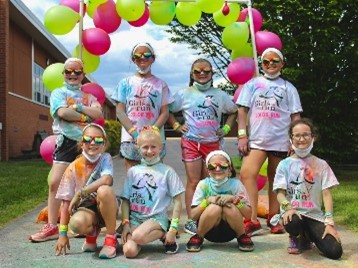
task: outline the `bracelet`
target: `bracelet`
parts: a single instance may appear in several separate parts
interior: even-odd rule
[[[152,129],[158,132],[160,132],[160,130],[155,124],[154,126],[153,124]]]
[[[59,231],[59,236],[67,236],[67,231]]]
[[[82,122],[86,122],[86,115],[82,114],[81,113],[81,117],[80,121]]]
[[[85,187],[81,188],[80,192],[80,196],[81,198],[85,198],[88,197],[89,194],[87,190],[87,186],[83,186]]]
[[[129,219],[122,219],[122,225],[129,224],[130,224],[130,223]]]
[[[333,212],[325,212],[324,217],[332,217],[333,219]]]
[[[222,129],[226,135],[231,131],[231,127],[227,124],[225,124]]]
[[[131,134],[137,130],[135,129],[137,128],[133,127],[129,129],[128,130],[127,132],[131,135],[133,135]]]
[[[325,218],[324,223],[326,226],[329,225],[334,226],[334,222],[332,218],[331,220],[326,219]]]
[[[206,208],[207,206],[208,208],[209,202],[206,200],[208,199],[204,199],[200,204],[199,207],[205,210]]]
[[[281,207],[284,211],[288,211],[288,210],[292,209],[292,207],[289,201],[287,200],[283,200],[281,203]]]
[[[240,202],[235,206],[239,209],[242,209],[244,207],[244,203],[240,200]]]
[[[178,230],[179,222],[179,218],[174,218],[171,220],[170,229],[173,229],[177,231]]]
[[[59,227],[59,231],[63,231],[67,232],[68,230],[68,225],[60,225]]]
[[[81,104],[77,104],[76,107],[76,111],[78,111],[80,113],[84,112],[83,111],[83,105]]]
[[[238,135],[239,137],[244,136],[246,137],[247,136],[246,129],[239,129],[238,131]]]
[[[178,233],[177,232],[177,230],[175,229],[170,228],[169,231],[170,232],[174,234]]]
[[[172,127],[174,131],[175,129],[175,131],[178,130],[181,126],[181,124],[179,122],[175,122]]]
[[[137,130],[136,130],[130,135],[134,138],[132,139],[136,139],[137,138],[139,134]]]
[[[239,196],[235,196],[234,201],[233,199],[233,203],[235,206],[238,205],[241,201],[241,200]]]

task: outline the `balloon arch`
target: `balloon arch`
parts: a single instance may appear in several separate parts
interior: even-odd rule
[[[59,4],[47,10],[44,17],[44,24],[48,31],[55,35],[64,35],[72,31],[78,22],[79,26],[79,44],[74,49],[72,55],[82,59],[85,64],[85,73],[92,73],[97,69],[100,63],[100,56],[104,55],[109,49],[111,44],[110,34],[118,29],[122,20],[126,20],[132,27],[140,27],[146,24],[148,20],[157,25],[168,25],[176,17],[179,23],[185,26],[192,26],[199,22],[203,13],[212,14],[214,22],[224,28],[222,35],[222,43],[231,53],[232,62],[228,65],[227,76],[232,83],[242,85],[254,76],[259,74],[257,60],[257,53],[261,54],[266,48],[271,47],[282,49],[281,39],[275,33],[260,29],[263,23],[263,19],[259,11],[252,7],[252,0],[149,0],[61,0]],[[49,91],[62,86],[64,80],[62,75],[63,63],[55,63],[48,66],[44,71],[43,80],[44,84]],[[83,29],[83,18],[86,14],[93,19],[94,28]],[[241,9],[239,4],[244,4],[248,8]]]

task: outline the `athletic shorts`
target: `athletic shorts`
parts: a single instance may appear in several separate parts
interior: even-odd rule
[[[226,221],[222,220],[221,221],[218,225],[213,228],[205,235],[205,239],[206,239],[211,242],[220,243],[228,242],[232,240],[237,237],[237,234],[235,232],[229,225]]]
[[[125,159],[133,161],[140,161],[141,159],[140,153],[139,152],[136,146],[135,142],[122,142],[120,146],[120,153]],[[165,157],[166,153],[166,148],[164,143],[162,149],[160,153],[160,158],[162,159]]]
[[[105,222],[100,211],[98,207],[97,202],[95,198],[89,198],[81,201],[77,208],[73,211],[73,215],[74,214],[79,211],[87,211],[89,210],[95,213],[97,221],[97,227],[100,228],[104,227],[105,226]]]
[[[288,151],[265,151],[270,154],[271,154],[276,157],[283,159],[287,158],[288,156]],[[260,150],[262,149],[251,148],[251,150]]]
[[[208,154],[213,151],[221,149],[221,145],[220,141],[207,143],[201,143],[183,138],[181,140],[182,156],[182,160],[185,162],[191,162],[196,160],[201,159],[205,160]]]
[[[80,151],[78,145],[78,141],[75,141],[70,139],[65,136],[63,136],[63,141],[61,145],[59,146],[58,147],[56,143],[55,149],[53,155],[53,162],[58,163],[69,163],[73,162],[80,153]]]
[[[130,215],[130,224],[135,226],[137,227],[146,221],[154,221],[158,222],[161,227],[165,233],[167,231],[169,227],[169,222],[167,217],[159,216],[154,216],[148,219],[144,220],[138,218],[131,214]]]

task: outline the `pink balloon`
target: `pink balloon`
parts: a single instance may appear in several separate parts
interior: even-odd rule
[[[264,188],[265,184],[266,184],[267,178],[266,176],[258,175],[257,179],[256,179],[258,191],[259,191]]]
[[[56,137],[55,135],[51,135],[51,136],[46,137],[42,142],[40,146],[40,154],[44,161],[45,161],[50,164],[54,163],[53,162],[53,154],[55,149],[56,143]]]
[[[280,50],[282,50],[282,43],[280,37],[274,33],[267,31],[259,31],[255,33],[256,48],[259,55],[260,54],[261,55],[264,50],[271,47]]]
[[[263,19],[261,14],[257,9],[253,8],[252,9],[253,20],[254,28],[254,32],[255,32],[259,31],[262,26],[263,22]],[[248,8],[244,8],[240,13],[239,17],[237,21],[240,22],[245,22],[246,18],[249,22],[248,13]]]
[[[93,20],[95,26],[102,29],[108,33],[111,33],[117,30],[121,23],[121,18],[118,14],[116,10],[116,4],[112,1],[114,0],[108,0],[108,2],[106,2],[98,6],[94,13]]]
[[[145,4],[145,9],[143,15],[138,20],[134,21],[128,21],[129,24],[135,27],[140,27],[144,25],[148,20],[150,15],[148,6],[146,5]]]
[[[243,85],[240,85],[236,90],[234,94],[233,100],[235,104],[237,100],[240,95],[241,91],[242,91]]]
[[[105,91],[104,90],[99,84],[95,83],[87,83],[83,85],[82,84],[81,90],[86,93],[90,94],[96,97],[98,101],[102,106],[104,102],[106,97],[105,95]]]
[[[70,8],[76,12],[79,13],[80,11],[80,1],[78,0],[61,0],[59,4],[59,5],[66,6]],[[83,11],[82,17],[86,12],[86,4],[84,4]]]
[[[250,80],[253,76],[255,72],[255,64],[253,58],[242,57],[234,60],[228,65],[227,72],[228,77],[231,82],[235,84],[243,84]]]
[[[105,126],[105,119],[102,117],[99,118],[95,120],[94,119],[94,123],[95,123],[103,127]]]
[[[82,40],[84,46],[88,52],[92,54],[97,56],[105,54],[109,49],[111,44],[111,41],[109,36],[107,32],[106,33],[103,29],[97,28],[90,28],[83,31]]]

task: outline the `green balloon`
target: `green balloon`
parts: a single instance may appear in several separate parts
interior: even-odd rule
[[[59,6],[54,6],[47,10],[44,17],[44,24],[47,30],[51,33],[57,35],[63,35],[69,33],[75,26],[79,20],[80,19],[80,15],[76,12],[70,8],[66,6],[58,5]]]
[[[196,2],[198,6],[201,10],[202,12],[206,13],[211,14],[218,10],[223,6],[224,2],[224,0],[197,0]]]
[[[143,0],[117,0],[116,7],[117,13],[118,11],[119,16],[128,21],[135,21],[139,19],[144,14],[145,8],[145,4]]]
[[[95,71],[98,67],[100,64],[100,56],[94,55],[90,53],[83,47],[82,50],[82,60],[84,64],[84,69],[85,73],[91,73]],[[73,57],[79,58],[79,46],[78,44],[72,54]]]
[[[86,13],[87,13],[89,17],[93,18],[95,12],[98,6],[102,4],[103,3],[105,3],[109,0],[89,0],[88,2],[87,0],[86,9]]]
[[[239,48],[234,50],[232,50],[231,55],[231,60],[233,60],[237,58],[244,57],[253,58],[253,48],[251,43],[246,43]]]
[[[239,49],[241,47],[246,43],[247,43],[249,36],[249,31],[247,23],[243,22],[235,22],[227,26],[223,31],[222,36],[222,40],[225,47],[231,50]]]
[[[57,88],[62,87],[64,82],[64,77],[62,73],[64,69],[64,64],[62,63],[55,63],[50,65],[44,70],[44,72],[42,78],[43,82],[45,86],[50,92]]]
[[[174,2],[152,2],[152,3],[149,8],[150,15],[150,19],[154,24],[161,25],[166,25],[170,23],[173,19],[175,15],[175,11],[176,7]]]
[[[236,22],[239,17],[240,11],[240,5],[236,3],[230,3],[228,4],[229,8],[229,13],[226,15],[223,14],[221,9],[213,13],[213,17],[216,24],[223,27],[226,27],[232,23]]]
[[[195,2],[179,2],[176,7],[176,16],[179,22],[184,25],[186,26],[190,26],[194,25],[200,21],[201,17],[201,11]]]

